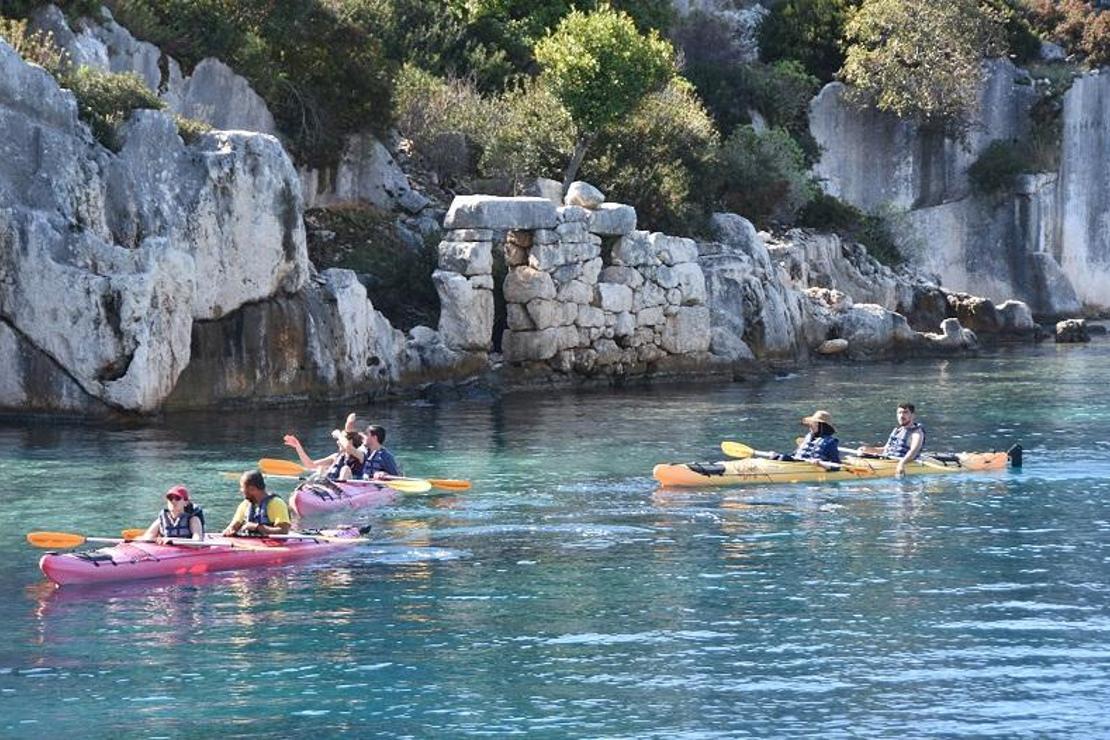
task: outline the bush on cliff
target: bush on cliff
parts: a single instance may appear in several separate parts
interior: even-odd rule
[[[536,60],[542,68],[542,82],[567,109],[578,130],[574,151],[563,175],[564,186],[573,180],[591,144],[606,129],[619,123],[638,107],[646,95],[663,88],[676,73],[673,47],[655,32],[641,34],[633,21],[627,14],[603,6],[590,14],[574,11],[570,12],[551,33],[539,41],[533,49]]]
[[[711,189],[707,186],[720,140],[712,120],[689,84],[678,77],[663,91],[649,95],[622,126],[610,129],[600,136],[582,167],[583,178],[603,188],[610,200],[628,203],[636,207],[642,227],[682,234],[697,230],[710,207]]]
[[[794,60],[800,63],[808,73],[824,83],[832,80],[843,65],[844,59],[843,41],[844,29],[853,8],[859,4],[860,0],[776,0],[770,6],[770,12],[760,25],[759,34],[760,57],[766,62]]]
[[[146,85],[142,78],[135,73],[109,73],[89,67],[81,66],[66,74],[61,83],[71,89],[77,99],[79,114],[89,125],[97,139],[109,148],[118,151],[120,144],[117,135],[117,127],[128,118],[134,109],[163,109],[165,104]]]
[[[773,223],[792,224],[798,211],[816,196],[816,188],[807,170],[804,153],[788,132],[779,128],[773,128],[761,133],[750,126],[740,126],[730,135],[722,147],[717,165],[719,202],[728,210],[745,216],[763,228]]]
[[[1110,14],[1087,0],[1028,0],[1028,17],[1033,26],[1048,38],[1064,46],[1068,51],[1077,52],[1085,57],[1088,64],[1093,67],[1110,65]]]
[[[904,258],[899,249],[887,219],[881,215],[864,213],[855,207],[823,192],[819,192],[798,213],[796,225],[839,234],[844,239],[864,245],[870,255],[882,264],[894,266],[903,262]]]
[[[310,210],[305,213],[310,261],[320,269],[339,267],[353,270],[366,287],[371,302],[395,327],[405,331],[417,325],[438,326],[439,299],[431,276],[437,265],[438,252],[436,240],[427,241],[419,250],[408,247],[398,238],[393,215],[369,206],[348,206]]]
[[[109,3],[119,21],[136,35],[160,46],[189,69],[207,55],[220,58],[245,77],[268,104],[293,153],[302,161],[317,165],[333,163],[338,156],[344,135],[366,129],[382,134],[391,122],[392,82],[398,67],[386,56],[384,35],[390,27],[390,9],[387,0],[237,0],[114,0]]]
[[[997,139],[987,146],[976,160],[968,169],[969,180],[976,192],[986,195],[1012,191],[1015,179],[1021,173],[1030,171],[1031,167],[1026,149],[1018,142]]]
[[[907,0],[865,0],[846,25],[845,33],[849,43],[842,72],[843,79],[852,85],[860,101],[873,104],[878,108],[952,134],[960,134],[966,131],[976,107],[983,75],[981,59],[1001,52],[1001,28],[998,16],[974,0],[947,0],[943,2],[911,2]]]
[[[501,94],[483,96],[471,81],[439,79],[411,65],[406,65],[397,84],[398,129],[425,164],[448,185],[463,186],[474,177],[504,178],[517,187],[530,177],[556,175],[565,163],[574,143],[574,127],[567,112],[548,90],[533,80],[525,80]]]

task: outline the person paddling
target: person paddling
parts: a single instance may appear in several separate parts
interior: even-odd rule
[[[922,450],[925,439],[925,426],[917,421],[914,403],[904,402],[898,405],[896,415],[898,425],[891,432],[885,445],[881,446],[860,446],[860,453],[882,456],[881,457],[898,460],[895,477],[904,477],[906,464],[916,459]]]
[[[244,500],[239,505],[230,523],[223,531],[223,536],[288,534],[290,527],[290,517],[287,504],[278,495],[267,492],[264,476],[259,470],[244,472],[240,479],[239,488]]]
[[[387,430],[378,425],[369,425],[366,430],[365,445],[363,449],[365,456],[365,461],[363,469],[363,477],[369,479],[379,479],[401,476],[400,469],[393,455],[384,445]]]
[[[808,426],[809,431],[800,442],[794,452],[790,454],[776,454],[774,459],[786,461],[796,460],[813,462],[840,463],[839,442],[836,436],[830,412],[823,410],[817,410],[813,414],[802,419],[802,423]]]
[[[363,477],[366,451],[363,445],[363,436],[357,431],[332,430],[332,436],[335,440],[338,448],[337,452],[318,460],[311,459],[296,436],[291,434],[284,436],[283,441],[297,452],[302,464],[307,468],[315,468],[325,471],[324,476],[331,480],[347,480],[353,478],[357,479]]]
[[[187,488],[181,484],[170,488],[165,494],[166,506],[143,534],[136,540],[150,542],[178,539],[204,540],[204,517],[202,509],[192,504]]]

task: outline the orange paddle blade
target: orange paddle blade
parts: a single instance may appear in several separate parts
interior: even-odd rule
[[[428,479],[433,488],[448,490],[467,490],[472,487],[472,483],[468,480],[454,479]]]
[[[80,534],[57,532],[49,532],[41,531],[39,532],[31,532],[26,535],[27,542],[36,547],[51,549],[63,549],[76,547],[86,542],[86,537]]]
[[[296,476],[306,472],[311,472],[311,469],[305,467],[299,463],[282,459],[262,458],[258,464],[259,468],[264,474],[271,475],[287,475]]]
[[[131,528],[129,529],[124,529],[121,533],[121,537],[127,540],[133,540],[143,535],[147,530],[140,528]]]

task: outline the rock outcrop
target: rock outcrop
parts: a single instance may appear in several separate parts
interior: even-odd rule
[[[293,167],[276,139],[262,135],[214,132],[187,148],[167,114],[138,110],[120,131],[121,151],[115,155],[97,144],[77,116],[76,101],[43,70],[24,63],[7,44],[0,42],[0,128],[5,131],[0,173],[0,318],[23,340],[52,359],[87,394],[114,408],[138,411],[157,410],[190,360],[190,332],[193,320],[213,318],[276,293],[298,291],[308,274],[299,189]],[[0,400],[4,406],[22,406],[27,399],[16,395]],[[33,387],[35,378],[9,382],[12,387]]]
[[[985,81],[980,94],[978,114],[965,141],[957,141],[871,109],[861,109],[846,101],[847,89],[840,83],[828,84],[811,104],[810,126],[824,153],[814,170],[828,192],[864,210],[891,216],[903,251],[922,271],[939,276],[943,285],[958,291],[972,291],[999,303],[1013,296],[1029,304],[1037,315],[1055,316],[1110,309],[1110,228],[1106,221],[1110,165],[1106,142],[1110,134],[1110,77],[1097,71],[1078,78],[1064,97],[1060,170],[1017,178],[1011,193],[1000,196],[977,195],[972,189],[967,170],[992,141],[1020,142],[1029,138],[1030,110],[1038,95],[1028,74],[1004,60],[987,61]]]

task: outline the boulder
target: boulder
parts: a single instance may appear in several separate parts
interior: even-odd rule
[[[1056,343],[1083,343],[1090,342],[1091,338],[1087,328],[1086,320],[1080,319],[1068,319],[1056,322],[1054,335]]]
[[[594,186],[582,181],[576,181],[571,183],[567,190],[564,200],[566,205],[579,206],[590,209],[596,209],[604,203],[605,197],[603,193]]]
[[[562,205],[563,199],[562,197],[563,193],[562,183],[556,180],[541,177],[533,179],[525,185],[521,194],[525,196],[540,197],[549,200],[556,206]]]
[[[349,135],[345,140],[338,164],[333,172],[304,168],[300,172],[305,201],[309,208],[348,203],[366,203],[385,210],[401,209],[416,214],[429,204],[428,199],[412,189],[407,176],[384,145],[371,134]],[[460,223],[454,226],[448,219],[444,225],[446,229],[461,228],[487,228],[480,225]]]
[[[827,340],[821,343],[815,350],[817,354],[829,356],[834,355],[841,354],[847,351],[849,344],[847,340],[842,338],[836,338]]]
[[[277,129],[274,119],[265,102],[253,89],[245,78],[237,74],[227,65],[215,58],[205,58],[198,63],[189,77],[185,79],[178,94],[179,101],[174,110],[185,117],[205,122],[218,129],[252,131],[276,135]]]
[[[691,239],[680,237],[671,236],[658,232],[653,232],[648,238],[655,256],[667,266],[674,266],[680,263],[696,262],[698,256],[698,250],[695,242]]]

